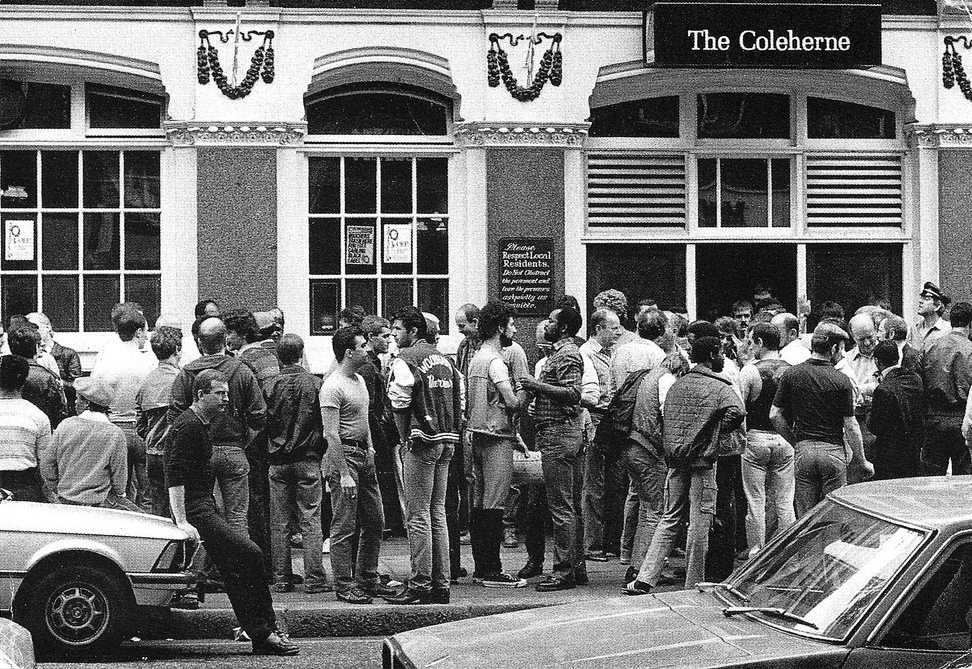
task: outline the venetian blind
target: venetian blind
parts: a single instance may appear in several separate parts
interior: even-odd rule
[[[865,226],[902,227],[902,168],[900,155],[807,155],[807,222],[809,226],[846,226],[850,227]]]
[[[588,225],[592,227],[685,227],[685,156],[620,153],[593,153],[588,155],[587,197]]]

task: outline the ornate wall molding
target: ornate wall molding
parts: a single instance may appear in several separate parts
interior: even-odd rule
[[[586,139],[590,123],[556,124],[537,124],[466,122],[457,125],[455,135],[459,145],[491,147],[489,146],[544,146],[570,148],[582,148]]]
[[[917,146],[921,148],[972,148],[972,124],[940,124],[912,125],[905,130],[910,147]]]
[[[205,146],[293,146],[301,144],[306,133],[306,123],[285,123],[267,124],[261,123],[228,125],[224,124],[175,121],[168,121],[164,125],[167,138],[174,147]]]

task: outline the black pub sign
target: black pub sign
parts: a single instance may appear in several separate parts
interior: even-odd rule
[[[553,309],[554,300],[553,287],[553,238],[502,238],[499,243],[499,299],[511,305],[519,316],[547,316]]]
[[[711,3],[660,1],[645,16],[645,36],[646,58],[654,57],[650,65],[674,67],[729,68],[796,68],[841,69],[873,66],[881,64],[881,4],[724,2]]]

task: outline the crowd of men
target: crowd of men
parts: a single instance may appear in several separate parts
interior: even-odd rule
[[[331,341],[335,360],[322,379],[307,370],[302,338],[284,331],[283,312],[221,311],[213,300],[200,301],[189,333],[173,317],[161,316],[151,332],[138,303],[117,304],[110,315],[116,335],[99,354],[89,376],[82,376],[79,354],[55,342],[51,321],[41,312],[8,318],[0,366],[0,484],[20,500],[121,509],[169,517],[206,548],[205,579],[225,589],[256,654],[292,655],[299,650],[277,626],[270,597],[302,583],[307,594],[330,592],[348,604],[369,604],[378,596],[393,604],[449,603],[451,584],[468,575],[459,560],[460,534],[467,529],[474,562],[473,579],[488,588],[519,588],[544,572],[546,518],[552,527],[553,564],[535,588],[544,593],[587,583],[586,561],[618,560],[627,567],[621,592],[636,596],[675,578],[667,560],[684,540],[686,586],[727,577],[737,558],[753,553],[833,490],[854,480],[972,472],[967,438],[971,437],[972,303],[951,301],[936,285],[927,282],[920,293],[919,322],[912,327],[885,303],[863,306],[848,320],[839,304],[826,301],[815,313],[791,315],[767,288],[732,305],[727,316],[690,323],[684,313],[642,299],[630,313],[624,293],[608,289],[595,297],[584,340],[582,311],[574,298],[565,295],[535,332],[540,359],[531,367],[523,347],[516,342],[516,313],[501,301],[460,307],[455,322],[464,339],[454,357],[437,349],[439,321],[409,305],[387,318],[345,308]],[[408,540],[411,571],[401,588],[377,571],[382,538],[398,521]],[[529,560],[516,574],[503,569],[500,547],[516,545],[523,533]],[[518,480],[515,464],[540,462],[541,482]],[[291,545],[303,545],[304,577],[292,573]],[[330,577],[323,564],[324,542],[330,543]],[[178,604],[198,605],[187,591]]]

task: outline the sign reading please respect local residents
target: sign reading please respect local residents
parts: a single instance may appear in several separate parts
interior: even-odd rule
[[[842,69],[874,66],[881,64],[881,4],[795,3],[791,4],[728,2],[724,3],[670,2],[661,1],[645,14],[645,53],[650,65],[675,67],[736,68],[797,68]]]
[[[549,238],[504,238],[499,241],[499,299],[511,305],[519,316],[546,316],[552,311],[554,302],[553,287],[553,240]]]

